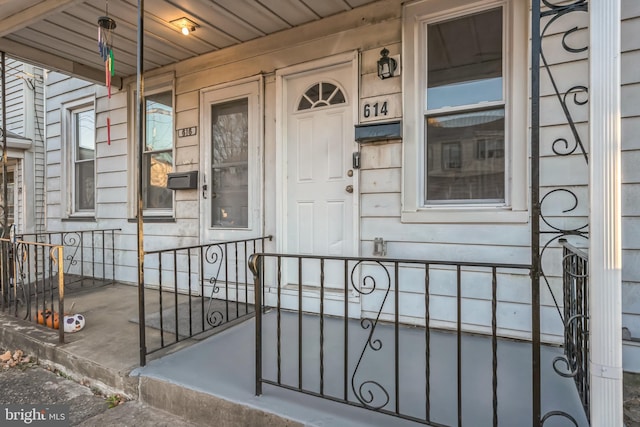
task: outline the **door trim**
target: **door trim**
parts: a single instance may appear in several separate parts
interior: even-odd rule
[[[200,89],[199,94],[199,120],[199,145],[200,163],[198,197],[200,218],[199,223],[199,240],[202,245],[216,241],[232,240],[259,237],[263,234],[265,217],[264,200],[264,175],[263,171],[264,155],[264,76],[262,74]],[[252,212],[249,212],[249,229],[219,229],[216,233],[215,239],[208,238],[209,220],[209,211],[207,206],[210,202],[211,180],[209,167],[210,143],[210,131],[203,127],[209,123],[208,94],[228,89],[232,93],[238,87],[237,93],[220,99],[216,102],[242,98],[242,88],[257,84],[257,102],[255,114],[257,121],[252,133],[255,140],[255,151],[250,148],[249,161],[256,164],[249,179],[249,186],[250,210],[259,210],[258,218],[254,221]],[[203,197],[204,185],[208,185],[207,198]]]
[[[358,115],[359,95],[358,72],[359,56],[358,51],[351,51],[280,69],[276,71],[276,151],[275,155],[276,172],[275,176],[276,182],[276,223],[275,242],[277,252],[287,253],[287,178],[286,174],[287,168],[287,161],[286,154],[288,145],[287,134],[288,125],[287,102],[287,79],[293,78],[303,74],[330,67],[345,64],[351,66],[351,86],[350,90],[353,126],[357,125]],[[360,254],[359,187],[359,170],[355,169],[353,184],[354,188],[353,205],[353,231],[351,251],[355,257]]]

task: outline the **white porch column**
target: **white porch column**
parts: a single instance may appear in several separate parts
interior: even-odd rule
[[[590,320],[591,425],[595,427],[623,427],[621,304],[621,181],[620,158],[621,154],[620,125],[620,29],[621,21],[620,0],[595,0],[589,2],[590,28],[590,86],[589,149],[590,175],[590,248],[589,252]]]

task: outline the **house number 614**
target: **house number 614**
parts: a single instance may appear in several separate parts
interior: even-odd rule
[[[364,118],[383,116],[386,116],[388,113],[388,105],[387,100],[381,103],[377,102],[373,104],[365,103],[363,107],[364,107],[363,114]]]

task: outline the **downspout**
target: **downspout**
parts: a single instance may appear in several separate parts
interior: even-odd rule
[[[142,171],[143,163],[143,152],[145,134],[144,130],[144,80],[143,76],[144,68],[143,64],[144,20],[144,0],[138,0],[137,16],[138,20],[137,43],[137,106],[136,123],[138,139],[138,159],[137,163],[138,169],[137,202],[137,232],[138,254],[138,292],[140,361],[141,366],[146,365],[145,305],[144,294],[144,255],[143,232],[143,175]]]
[[[589,270],[590,349],[590,409],[592,426],[623,427],[622,328],[622,300],[621,199],[621,140],[620,135],[621,119],[620,94],[621,74],[620,70],[621,58],[621,9],[620,0],[607,1],[594,1],[590,2],[589,25],[590,48],[589,69],[590,78],[589,143],[590,160],[589,175],[590,224]]]

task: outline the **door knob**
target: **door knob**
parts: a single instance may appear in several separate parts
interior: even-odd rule
[[[347,193],[353,193],[353,186],[351,185],[347,185],[345,189]]]

